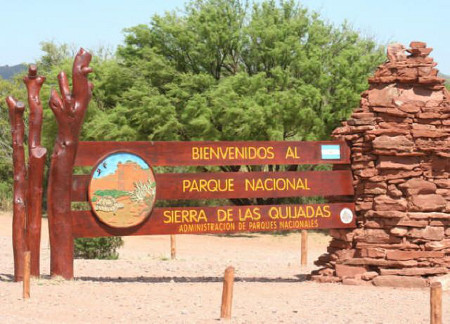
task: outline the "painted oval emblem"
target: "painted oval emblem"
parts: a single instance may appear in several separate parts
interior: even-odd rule
[[[340,213],[340,218],[342,223],[346,224],[350,224],[352,222],[353,218],[353,212],[348,208],[343,208]]]
[[[136,226],[146,220],[152,211],[155,202],[156,192],[156,184],[154,174],[150,166],[139,156],[131,153],[123,152],[118,152],[109,155],[98,163],[91,176],[88,193],[89,200],[93,211],[101,221],[109,226],[119,228],[124,228]]]

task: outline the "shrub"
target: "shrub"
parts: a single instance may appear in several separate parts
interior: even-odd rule
[[[12,209],[13,200],[12,193],[12,184],[4,182],[0,182],[0,210],[4,210],[7,211]]]
[[[119,255],[117,249],[123,245],[123,241],[121,237],[101,237],[99,238],[79,238],[75,239],[74,248],[74,252],[75,258],[88,259],[104,259],[113,260],[118,259]]]

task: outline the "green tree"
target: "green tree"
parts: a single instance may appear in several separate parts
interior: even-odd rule
[[[347,25],[336,27],[326,23],[316,13],[312,13],[291,1],[265,1],[251,5],[237,0],[198,0],[190,2],[182,13],[174,12],[154,16],[149,25],[139,25],[126,30],[125,44],[118,49],[118,60],[105,67],[104,78],[97,91],[104,96],[102,110],[86,125],[88,138],[102,139],[171,140],[315,140],[327,139],[332,130],[357,106],[361,92],[367,88],[367,78],[384,58],[382,50],[372,40],[361,37]]]
[[[25,89],[19,77],[16,77],[11,80],[3,80],[0,76],[0,210],[10,209],[12,205],[13,170],[12,159],[12,143],[11,139],[9,115],[8,108],[5,102],[7,96],[11,95],[17,98],[22,98],[26,99],[26,94]]]

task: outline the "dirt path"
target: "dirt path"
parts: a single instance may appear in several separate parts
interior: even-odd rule
[[[233,265],[237,270],[231,323],[429,323],[429,290],[346,286],[338,284],[321,284],[305,281],[306,276],[314,267],[311,262],[326,249],[328,237],[318,234],[311,234],[309,241],[309,267],[299,268],[300,234],[292,234],[284,236],[270,235],[244,235],[233,237],[182,235],[177,236],[177,260],[170,260],[169,236],[125,237],[125,245],[120,251],[120,259],[115,261],[75,260],[75,280],[70,282],[46,279],[32,280],[31,299],[25,302],[21,298],[21,284],[12,282],[13,264],[11,241],[11,214],[0,214],[0,323],[216,323],[219,318],[223,271],[229,265]],[[42,271],[45,276],[49,274],[49,262],[48,235],[45,222],[42,249]],[[444,292],[444,323],[450,323],[450,292]]]

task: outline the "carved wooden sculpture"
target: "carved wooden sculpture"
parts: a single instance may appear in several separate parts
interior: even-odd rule
[[[41,146],[41,132],[43,116],[42,104],[39,95],[42,85],[45,81],[45,77],[41,76],[37,76],[37,69],[35,65],[30,65],[28,75],[24,77],[24,82],[26,86],[28,94],[28,101],[30,110],[29,121],[28,148],[29,155],[28,176],[28,191],[27,208],[26,237],[28,248],[31,253],[31,276],[40,276],[39,266],[40,254],[41,221],[42,217],[42,198],[43,188],[42,186],[46,155],[46,149]]]
[[[54,88],[51,93],[50,106],[56,118],[58,126],[58,131],[51,160],[48,194],[48,214],[50,234],[51,254],[51,276],[61,276],[67,279],[73,279],[73,244],[71,210],[71,193],[73,166],[83,119],[90,100],[93,86],[88,80],[87,76],[93,70],[88,66],[91,60],[91,54],[81,48],[74,59],[72,78],[73,83],[71,94],[66,74],[62,71],[58,76],[61,97]]]
[[[30,249],[32,258],[31,263],[31,275],[39,277],[40,240],[42,209],[42,188],[46,149],[40,145],[43,114],[39,94],[45,78],[37,75],[37,69],[35,65],[30,65],[28,74],[24,79],[28,94],[28,100],[30,108],[28,146],[29,157],[28,174],[25,162],[24,137],[25,130],[23,116],[25,107],[23,103],[18,101],[11,96],[6,99],[9,108],[13,145],[14,183],[14,205],[13,228],[13,242],[15,273],[15,280],[20,282],[23,278],[23,268],[24,252]]]
[[[23,280],[24,266],[24,252],[27,250],[25,232],[27,207],[26,202],[27,195],[26,170],[24,146],[24,126],[23,115],[25,107],[23,103],[10,96],[6,100],[9,110],[13,146],[14,186],[13,217],[13,242],[14,264],[14,280],[19,281]]]

